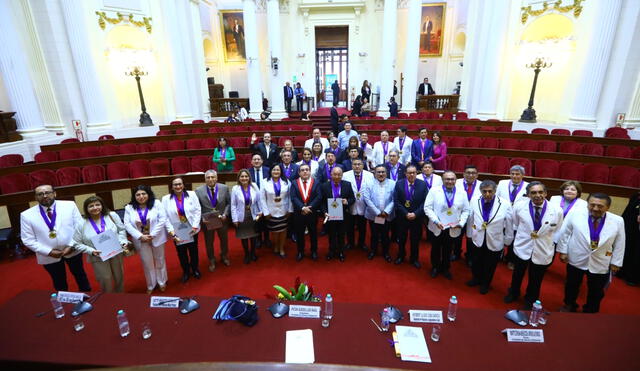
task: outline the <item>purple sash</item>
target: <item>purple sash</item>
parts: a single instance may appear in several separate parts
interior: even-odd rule
[[[106,225],[105,220],[103,215],[101,215],[100,218],[100,227],[98,227],[96,223],[93,220],[93,218],[89,218],[90,223],[97,234],[103,233],[105,231],[106,227]]]
[[[277,181],[273,181],[273,185],[275,196],[275,197],[279,197],[281,193],[281,186],[280,179],[275,180]]]
[[[533,203],[534,202],[530,201],[529,206],[529,210],[531,218],[533,222],[533,230],[538,232],[542,224],[542,220],[546,212],[547,206],[547,201],[545,200],[541,211],[540,214],[539,220],[536,220],[535,215]]]
[[[334,166],[335,168],[335,164],[333,165],[326,164],[325,167],[326,174],[328,179],[332,178],[331,177],[331,172],[333,168]]]
[[[41,215],[43,219],[50,231],[54,231],[55,224],[57,217],[57,213],[55,205],[53,208],[51,219],[49,219],[49,218],[41,206],[40,209],[39,207]]]
[[[399,146],[400,146],[399,150],[402,151],[404,146],[404,144],[406,140],[406,136],[403,138],[399,138]]]
[[[383,148],[383,156],[385,157],[387,156],[388,148],[388,142],[385,142],[381,144]]]
[[[313,160],[318,161],[319,157],[320,156],[313,156]]]
[[[409,185],[409,181],[407,180],[405,184],[405,190],[406,200],[411,200],[413,197],[415,189],[415,184]]]
[[[590,216],[588,216],[588,223],[590,234],[590,238],[592,245],[592,249],[594,244],[597,249],[597,244],[599,241],[600,235],[604,225],[605,224],[606,214],[604,214],[601,219],[597,229],[594,226],[594,218]]]
[[[184,205],[184,193],[181,200],[180,201],[176,195],[172,195],[173,198],[177,208],[178,216],[185,216]]]
[[[518,189],[513,190],[513,184],[511,181],[509,183],[510,193],[509,195],[511,204],[513,204],[517,195],[523,187],[524,183],[522,180],[517,188]]]
[[[143,227],[147,226],[147,216],[149,209],[147,208],[146,207],[144,213],[141,212],[139,208],[136,210],[139,216],[141,223]]]
[[[354,175],[356,183],[357,191],[359,192],[361,188],[362,181],[363,175],[362,177],[362,172],[358,177],[354,172]]]
[[[446,187],[443,185],[442,187],[447,205],[449,209],[451,209],[454,203],[455,196],[456,192],[456,190],[455,186],[453,187],[452,192],[452,196],[450,200],[447,194]]]
[[[225,147],[220,150],[220,159],[225,159],[226,157],[226,147]]]
[[[341,189],[340,184],[336,185],[336,184],[332,182],[331,184],[332,190],[333,198],[340,198]]]
[[[364,152],[366,148],[367,142],[361,142],[361,148],[363,152]]]
[[[250,206],[251,204],[251,195],[250,188],[251,190],[250,184],[247,188],[247,191],[245,192],[244,188],[241,187],[242,193],[243,193],[245,206]]]
[[[566,201],[564,197],[562,197],[560,205],[563,211],[563,216],[566,217],[566,216],[570,210],[574,205],[577,201],[578,197],[577,197],[571,202],[567,205],[566,206]]]
[[[484,198],[482,201],[482,215],[484,223],[489,221],[491,211],[493,207],[493,205],[495,201],[495,197],[489,202],[485,202]]]
[[[424,180],[427,185],[427,186],[429,190],[432,186],[433,180],[433,174],[430,175],[428,179],[430,180],[427,180],[427,178],[423,173],[422,176]]]
[[[290,178],[291,174],[291,170],[290,165],[289,166],[285,166],[284,168],[285,176],[288,178]]]
[[[213,196],[210,189],[210,187],[206,186],[208,197],[210,201],[212,208],[215,208],[217,205],[217,200],[218,190],[217,183],[214,187],[214,191]]]
[[[398,177],[398,169],[396,166],[395,171],[395,175],[394,172],[394,167],[389,164],[391,166],[390,169],[390,173],[392,180],[397,181]]]

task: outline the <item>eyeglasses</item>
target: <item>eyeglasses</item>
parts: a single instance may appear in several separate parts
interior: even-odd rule
[[[55,191],[44,191],[46,192],[42,192],[36,193],[36,196],[39,197],[49,196],[55,193]]]

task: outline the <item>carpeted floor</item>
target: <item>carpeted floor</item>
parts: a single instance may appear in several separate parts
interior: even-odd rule
[[[239,242],[231,231],[230,257],[233,264],[228,268],[219,263],[214,273],[207,271],[207,261],[202,236],[200,240],[200,265],[203,276],[200,280],[192,279],[185,284],[180,283],[181,271],[174,246],[167,244],[166,251],[169,279],[167,291],[162,295],[201,295],[225,297],[237,294],[258,298],[275,293],[271,285],[278,284],[288,288],[292,286],[297,275],[314,286],[317,293],[324,294],[330,292],[337,301],[368,303],[380,303],[445,306],[450,295],[456,295],[462,307],[505,309],[520,307],[521,303],[504,304],[502,300],[510,283],[511,273],[503,263],[498,266],[491,290],[487,295],[480,295],[475,288],[469,288],[464,284],[470,277],[470,271],[461,260],[452,264],[453,281],[440,277],[434,279],[429,276],[429,244],[423,240],[420,249],[420,260],[423,266],[420,271],[407,263],[399,266],[386,262],[379,256],[370,262],[363,251],[350,250],[344,263],[334,260],[329,262],[324,259],[327,249],[327,237],[321,237],[319,244],[320,259],[316,263],[307,258],[299,263],[295,261],[295,246],[291,241],[287,242],[287,257],[282,259],[265,248],[258,250],[259,260],[248,265],[242,263],[243,253]],[[0,262],[0,276],[4,278],[0,290],[0,304],[5,302],[20,292],[28,289],[53,290],[50,278],[43,268],[38,265],[34,256],[25,259]],[[603,301],[601,311],[607,313],[640,314],[640,288],[627,286],[622,280],[615,278]],[[557,258],[545,277],[542,288],[542,304],[551,311],[556,311],[562,304],[565,267]],[[139,256],[125,258],[125,292],[144,293],[146,286]],[[93,277],[93,271],[90,265],[84,264],[95,291],[99,288]],[[586,287],[582,288],[579,304],[584,303]],[[70,290],[78,289],[69,273]],[[394,256],[398,248],[394,245],[391,250]],[[216,239],[216,254],[219,251]],[[154,294],[162,294],[156,290]]]
[[[311,112],[309,116],[313,118],[319,118],[326,117],[326,118],[330,117],[330,112],[331,108],[329,107],[322,107],[320,108],[319,108],[315,111]],[[343,107],[338,107],[337,110],[339,115],[345,114],[349,114],[351,112],[350,111]]]

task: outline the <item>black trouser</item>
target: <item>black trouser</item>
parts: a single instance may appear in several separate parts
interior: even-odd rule
[[[428,228],[429,218],[425,216],[423,220],[423,224],[425,227],[426,233],[426,237],[424,237],[428,240],[426,241],[433,242],[435,238],[435,236]]]
[[[352,215],[349,219],[349,223],[347,227],[347,233],[346,231],[347,238],[347,242],[352,248],[356,248],[355,241],[355,229],[358,228],[358,240],[357,247],[359,248],[363,247],[365,243],[366,231],[366,220],[364,216],[358,215]]]
[[[507,253],[504,259],[508,262],[515,263],[515,260],[516,256],[513,250],[514,242],[512,242],[507,248]],[[514,238],[517,232],[518,231],[514,231]],[[515,237],[514,240],[515,242]]]
[[[455,238],[451,237],[448,229],[446,230],[441,230],[440,235],[434,237],[432,242],[431,255],[431,261],[432,267],[436,269],[439,272],[448,272],[450,268],[450,257],[453,246],[455,242]]]
[[[265,218],[260,218],[256,223],[256,230],[259,234],[258,238],[257,236],[257,241],[259,245],[262,244],[266,244],[270,243],[269,232]]]
[[[292,98],[285,98],[285,109],[287,112],[291,112],[292,100]]]
[[[470,259],[474,262],[471,268],[473,280],[477,281],[481,288],[488,289],[492,281],[502,250],[496,251],[489,250],[486,243],[486,237],[482,247],[475,246],[472,242],[468,240],[467,249],[467,255],[470,255]]]
[[[580,287],[582,283],[583,277],[586,273],[587,279],[587,289],[588,289],[586,302],[583,306],[583,312],[588,313],[599,313],[600,303],[604,296],[604,289],[610,274],[598,274],[592,273],[586,270],[582,270],[571,265],[572,264],[567,264],[567,277],[565,285],[565,291],[564,304],[576,311],[578,307],[576,300],[578,296]]]
[[[410,262],[416,262],[419,258],[419,244],[421,235],[422,223],[422,217],[417,217],[413,220],[409,220],[404,217],[398,217],[403,219],[397,219],[397,227],[399,240],[398,244],[399,248],[398,258],[405,258],[405,246],[407,239],[407,233],[409,234],[410,244]]]
[[[514,253],[513,256],[513,261],[515,266],[512,275],[511,285],[508,291],[517,298],[520,294],[520,289],[525,273],[528,267],[528,284],[524,298],[524,302],[528,305],[532,305],[535,301],[539,299],[541,285],[546,271],[549,265],[540,265],[533,263],[531,259],[527,260],[523,260]]]
[[[60,291],[68,291],[68,285],[66,275],[65,263],[68,265],[69,269],[73,275],[80,291],[85,292],[91,291],[91,287],[83,267],[82,254],[78,254],[69,258],[63,257],[60,261],[53,263],[43,265],[46,271],[48,272],[52,279],[55,290]]]
[[[379,241],[382,245],[382,252],[385,257],[389,255],[389,245],[390,247],[389,232],[390,222],[387,221],[383,224],[377,224],[373,221],[370,221],[371,237],[371,244],[370,248],[372,253],[376,254]]]
[[[390,236],[390,242],[397,243],[398,243],[398,218],[396,218],[389,222]]]
[[[294,233],[296,233],[297,241],[297,248],[299,253],[304,253],[305,245],[305,229],[307,229],[309,233],[311,249],[311,252],[317,252],[317,214],[313,212],[307,215],[304,215],[296,211],[293,218],[294,226]]]
[[[343,253],[345,238],[345,233],[346,225],[349,219],[347,216],[346,220],[340,221],[332,221],[326,223],[327,230],[327,234],[329,238],[329,254],[335,256]]]
[[[228,226],[227,222],[223,222],[223,227],[216,230],[207,230],[205,225],[203,222],[201,229],[204,234],[205,245],[207,256],[210,261],[215,261],[214,246],[214,238],[217,233],[220,243],[220,255],[222,259],[227,258],[228,260]]]
[[[303,112],[303,107],[304,99],[302,98],[296,98],[296,101],[297,111],[301,112],[302,110]]]
[[[193,235],[194,241],[186,244],[176,245],[176,248],[180,264],[183,270],[183,272],[187,274],[191,272],[195,272],[198,268],[199,261],[198,252],[198,234]]]
[[[334,94],[333,97],[333,104],[336,105],[338,104],[339,100],[339,94]]]

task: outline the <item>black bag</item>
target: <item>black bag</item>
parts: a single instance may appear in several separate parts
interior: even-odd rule
[[[235,295],[228,299],[222,300],[213,317],[213,319],[222,320],[236,320],[247,326],[253,326],[258,320],[258,307],[256,303],[253,299],[239,295]]]

